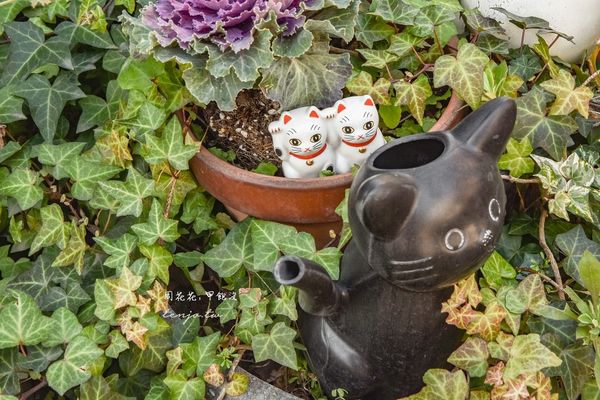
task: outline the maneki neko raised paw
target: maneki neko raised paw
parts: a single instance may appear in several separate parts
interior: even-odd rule
[[[311,106],[296,109],[282,113],[280,119],[269,124],[269,132],[271,133],[276,154],[282,161],[284,176],[290,178],[313,178],[318,177],[321,171],[326,170],[334,171],[335,156],[333,150],[327,143],[327,131],[324,120],[321,116],[318,108]]]
[[[299,288],[299,328],[312,370],[316,373],[326,394],[339,387],[348,390],[347,400],[391,400],[417,393],[423,387],[422,378],[427,369],[448,367],[447,358],[460,344],[463,332],[445,323],[446,315],[441,312],[441,304],[450,297],[453,284],[477,270],[492,252],[502,230],[506,198],[497,163],[511,134],[516,115],[515,101],[500,97],[482,106],[451,131],[424,133],[395,140],[379,148],[364,162],[351,187],[348,209],[353,236],[344,253],[339,281],[334,282],[322,267],[309,260],[290,256],[280,258],[273,269],[277,282]]]

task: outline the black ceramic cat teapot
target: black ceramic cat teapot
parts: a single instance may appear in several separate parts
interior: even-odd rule
[[[513,99],[501,98],[489,102],[471,114],[451,131],[426,133],[391,141],[372,154],[363,165],[354,180],[349,199],[349,214],[353,237],[343,256],[340,280],[334,283],[322,267],[310,261],[296,257],[281,257],[274,267],[274,276],[281,284],[299,287],[300,333],[308,352],[309,361],[327,394],[337,388],[347,389],[347,400],[390,400],[416,393],[422,386],[422,376],[429,368],[447,367],[447,357],[460,345],[462,332],[444,322],[446,315],[441,313],[441,303],[449,298],[453,284],[477,270],[492,252],[501,232],[506,198],[497,164],[515,123],[516,109]]]

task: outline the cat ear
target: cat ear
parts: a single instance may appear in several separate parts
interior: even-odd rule
[[[339,114],[339,113],[343,112],[346,108],[346,107],[343,100],[339,100],[335,105],[336,112]]]
[[[314,106],[310,106],[307,112],[309,117],[312,118],[320,118],[319,111],[320,110],[316,107]]]
[[[286,113],[285,112],[282,116],[282,120],[284,125],[288,123],[292,120],[292,116],[290,114]]]
[[[363,95],[364,103],[362,103],[366,106],[374,106],[374,102],[371,96],[369,95],[365,95],[364,97]]]
[[[379,238],[388,239],[394,238],[407,220],[415,207],[417,194],[417,189],[411,178],[405,175],[400,175],[385,173],[370,178],[363,182],[358,191],[357,209],[359,217],[366,228],[374,235]]]
[[[502,153],[513,129],[516,118],[516,105],[515,101],[508,97],[501,97],[490,101],[470,114],[460,123],[452,129],[452,133],[459,139],[475,148],[491,155],[497,160]]]

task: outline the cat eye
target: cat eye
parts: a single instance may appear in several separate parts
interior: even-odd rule
[[[314,143],[318,142],[321,138],[321,134],[317,134],[313,135],[310,139],[310,141]]]
[[[463,233],[460,229],[455,228],[448,231],[444,239],[445,245],[448,250],[454,251],[458,250],[464,246],[465,241],[465,237]]]
[[[301,140],[294,138],[289,140],[289,143],[294,146],[298,146],[302,143]]]
[[[370,121],[366,122],[363,126],[363,127],[365,130],[369,130],[369,129],[373,128],[374,124],[374,122],[373,121]]]
[[[346,134],[350,134],[354,132],[354,128],[350,126],[346,126],[342,128],[342,132]]]
[[[501,208],[499,203],[497,199],[493,198],[490,202],[488,206],[488,211],[491,218],[495,223],[499,220],[501,213]]]

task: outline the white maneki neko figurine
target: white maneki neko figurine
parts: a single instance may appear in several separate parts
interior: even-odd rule
[[[282,113],[280,119],[271,123],[269,128],[277,156],[281,158],[284,176],[290,178],[317,178],[324,169],[337,173],[346,173],[351,171],[353,165],[361,165],[367,157],[386,142],[378,126],[379,119],[377,110],[371,95],[350,97],[337,101],[333,107],[321,110],[313,106],[299,108]]]

